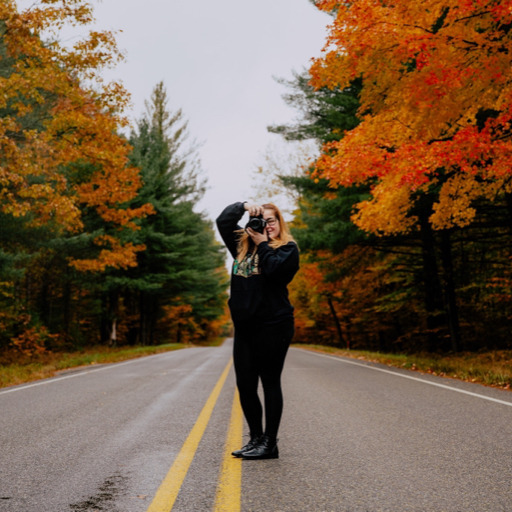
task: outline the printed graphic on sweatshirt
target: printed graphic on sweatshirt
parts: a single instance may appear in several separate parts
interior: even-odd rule
[[[259,262],[259,258],[258,254],[247,254],[241,262],[239,262],[236,259],[233,264],[233,275],[244,277],[251,277],[249,276],[260,274]]]

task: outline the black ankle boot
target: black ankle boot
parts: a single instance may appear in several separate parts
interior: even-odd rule
[[[274,459],[279,457],[279,454],[277,444],[277,439],[273,439],[266,435],[264,435],[260,438],[260,442],[252,449],[248,451],[243,452],[241,456],[244,460]]]
[[[250,438],[249,442],[244,446],[240,449],[232,452],[233,457],[242,457],[242,456],[245,452],[253,450],[259,443],[262,436],[261,435],[257,435]]]

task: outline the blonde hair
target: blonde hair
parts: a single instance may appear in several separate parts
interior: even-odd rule
[[[279,223],[280,227],[280,232],[278,237],[269,241],[269,246],[276,249],[292,241],[295,242],[288,226],[281,213],[281,212],[277,206],[271,203],[262,204],[263,209],[273,211],[276,219]],[[237,259],[240,263],[250,251],[254,252],[255,247],[249,235],[243,229],[238,231],[239,234],[237,250]]]

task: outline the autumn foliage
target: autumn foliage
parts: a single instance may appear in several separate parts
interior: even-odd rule
[[[492,201],[512,193],[511,166],[512,144],[510,128],[512,117],[512,3],[508,1],[465,0],[410,2],[385,2],[378,0],[356,0],[352,2],[316,1],[320,9],[335,13],[323,55],[311,66],[312,82],[316,87],[343,88],[358,76],[363,80],[359,112],[361,124],[338,141],[326,145],[324,155],[317,161],[317,176],[325,178],[334,186],[368,182],[372,183],[371,198],[359,204],[354,220],[362,229],[381,234],[405,232],[417,228],[418,217],[411,212],[418,197],[435,189],[436,197],[429,220],[435,229],[467,226],[475,217],[474,202],[480,198]]]
[[[14,0],[0,0],[0,350],[7,348],[26,355],[35,355],[48,349],[99,343],[161,343],[178,336],[169,331],[180,330],[184,341],[204,339],[221,331],[222,326],[211,327],[225,312],[221,305],[225,276],[218,271],[222,267],[220,246],[214,244],[212,227],[199,215],[192,212],[193,204],[184,196],[196,187],[193,176],[179,175],[189,165],[178,157],[178,147],[165,138],[176,134],[162,133],[147,143],[141,157],[120,130],[129,126],[122,113],[130,98],[120,83],[104,83],[101,71],[122,59],[112,32],[89,29],[94,16],[90,0],[42,0],[21,11]],[[67,38],[71,43],[61,43],[63,28],[77,27],[81,39]],[[202,297],[194,301],[192,291],[202,279]],[[202,242],[203,262],[191,260]],[[183,222],[179,227],[168,221],[177,217]],[[133,142],[141,146],[139,134],[132,136]],[[157,171],[150,166],[155,160],[161,165]]]
[[[101,219],[112,226],[112,232],[96,238],[94,242],[100,249],[96,258],[74,259],[71,263],[80,270],[102,270],[109,266],[125,268],[135,264],[135,254],[144,248],[120,240],[114,231],[123,228],[136,229],[135,220],[153,211],[148,204],[135,209],[123,206],[135,197],[141,185],[138,170],[127,166],[130,148],[117,132],[125,121],[119,116],[127,95],[118,84],[102,86],[98,73],[102,66],[120,57],[112,34],[93,32],[70,48],[61,46],[56,40],[44,41],[41,37],[53,34],[64,24],[86,25],[92,18],[92,11],[87,2],[77,0],[69,2],[46,1],[19,14],[13,0],[0,3],[0,35],[3,48],[3,71],[0,81],[0,109],[3,114],[0,120],[0,151],[2,155],[1,180],[2,189],[1,208],[4,213],[21,217],[30,217],[30,224],[42,225],[52,222],[57,229],[78,232],[84,229],[82,214],[83,209],[94,209]],[[92,169],[86,179],[77,177],[76,167],[85,163]],[[91,83],[91,87],[83,87],[86,80]]]
[[[293,125],[269,127],[289,140],[314,139],[321,148],[301,177],[282,180],[297,190],[300,198],[294,221],[294,232],[302,251],[302,269],[291,289],[296,305],[298,340],[386,351],[452,351],[510,347],[512,291],[510,287],[512,234],[512,2],[483,0],[404,2],[315,0],[317,7],[331,16],[325,47],[307,71],[286,84],[293,91],[283,98],[303,114]]]

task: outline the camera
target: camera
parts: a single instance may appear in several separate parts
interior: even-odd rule
[[[262,215],[258,215],[260,216],[250,217],[245,227],[245,229],[250,228],[257,232],[262,233],[263,233],[266,226],[267,222],[264,220]]]

